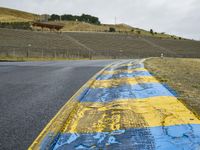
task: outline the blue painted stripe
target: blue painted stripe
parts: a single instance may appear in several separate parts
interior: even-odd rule
[[[139,99],[152,97],[161,96],[175,96],[171,93],[161,84],[159,83],[143,83],[145,84],[127,85],[121,85],[117,87],[107,88],[94,88],[96,89],[90,88],[86,89],[77,99],[81,102],[110,102],[114,100],[121,99]]]
[[[114,74],[102,75],[97,77],[96,80],[107,80],[111,79],[126,78],[137,77],[152,76],[148,71],[135,71],[137,72],[128,73],[122,72],[124,73]]]
[[[135,64],[131,66],[119,66],[113,67],[115,66],[112,67],[111,65],[111,67],[106,69],[107,71],[120,70],[126,70],[140,68],[144,68],[144,64],[140,63],[142,64]]]
[[[60,137],[55,145],[54,150],[65,149],[93,149],[97,150],[102,149],[116,149],[125,150],[129,149],[140,150],[195,150],[200,149],[200,125],[178,125],[174,126],[162,127],[140,128],[135,128],[123,130],[114,131],[110,132],[90,133],[64,133],[60,134]]]
[[[162,83],[163,86],[167,89],[176,97],[180,96],[179,95],[176,91],[167,84],[166,83]]]

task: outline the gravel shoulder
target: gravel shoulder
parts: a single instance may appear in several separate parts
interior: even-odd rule
[[[152,58],[145,61],[145,66],[149,71],[155,75],[157,79],[158,79],[162,82],[166,83],[176,91],[178,95],[178,98],[189,108],[198,116],[200,116],[200,95],[199,97],[200,89],[200,59],[192,59],[172,58],[163,58],[165,59],[157,58]]]

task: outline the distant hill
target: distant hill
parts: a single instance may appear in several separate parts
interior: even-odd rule
[[[125,24],[115,24],[117,25],[111,24],[106,24],[96,25],[83,22],[73,21],[59,21],[57,22],[50,22],[48,23],[60,24],[64,25],[64,28],[61,30],[64,32],[72,31],[85,32],[109,32],[109,28],[115,28],[117,34],[118,33],[124,33],[137,35],[146,36],[162,38],[170,38],[174,39],[174,38],[178,39],[179,37],[163,33],[160,33],[154,32],[153,36],[149,31],[142,29],[133,27],[129,25]]]
[[[116,24],[118,25],[110,24],[105,24],[97,25],[84,22],[74,21],[50,21],[46,23],[55,24],[60,24],[64,25],[64,29],[63,27],[62,31],[77,31],[96,32],[109,32],[110,27],[111,28],[115,28],[116,32],[128,33],[133,34],[144,36],[151,36],[161,38],[172,38],[179,39],[179,37],[170,35],[164,33],[160,33],[154,32],[153,34],[148,31],[138,28],[133,27],[126,24]],[[40,15],[38,15],[31,13],[13,9],[0,7],[0,22],[25,22],[38,20],[40,19]]]
[[[13,9],[0,7],[0,22],[23,22],[32,21],[38,18],[38,15],[22,11],[16,10]]]
[[[35,32],[28,30],[20,30],[4,29],[0,29],[0,58],[8,59],[10,57],[19,58],[25,58],[29,57],[34,58],[51,58],[55,59],[64,58],[92,58],[107,58],[107,59],[114,58],[137,58],[158,57],[162,55],[170,57],[181,57],[200,58],[200,42],[196,41],[188,40],[179,40],[164,38],[158,38],[146,36],[138,36],[135,34],[118,33],[92,32],[64,32],[60,34],[53,32]]]

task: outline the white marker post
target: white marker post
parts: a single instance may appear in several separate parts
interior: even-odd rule
[[[164,54],[162,52],[161,54],[161,59],[165,58],[164,57]]]

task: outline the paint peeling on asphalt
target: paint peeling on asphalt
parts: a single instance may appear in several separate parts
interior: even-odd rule
[[[144,67],[143,63],[138,60],[134,61],[122,61],[110,65],[95,76],[71,99],[48,125],[34,142],[30,148],[31,149],[52,149],[56,150],[71,149],[121,149],[150,150],[167,150],[171,149],[176,150],[192,150],[200,149],[200,120],[176,98],[176,93],[166,85],[158,82]]]

